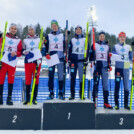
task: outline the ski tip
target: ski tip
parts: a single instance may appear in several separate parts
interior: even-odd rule
[[[68,29],[68,20],[66,20],[66,29]]]

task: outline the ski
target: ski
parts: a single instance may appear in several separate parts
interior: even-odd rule
[[[132,78],[131,85],[131,89],[130,102],[130,110],[132,110],[132,108],[133,96],[134,82],[134,51],[133,53],[132,66]],[[132,42],[132,46],[134,46],[134,42]]]
[[[92,27],[92,43],[90,44],[93,44],[93,51],[95,51],[95,30],[93,26]],[[93,76],[95,62],[95,58],[91,65],[92,69],[92,74]],[[96,107],[97,105],[97,97],[96,99],[95,103],[96,101]]]
[[[63,85],[63,96],[65,96],[65,91],[66,77],[66,63],[68,58],[67,53],[68,55],[68,20],[66,20],[66,26],[65,39],[65,45],[64,50],[65,48],[64,53],[65,53],[64,58],[64,71],[63,78],[64,76]]]
[[[111,100],[110,98],[111,102],[111,106],[112,104],[112,93],[111,80],[111,72],[109,70],[109,81],[110,85],[109,83],[110,87],[110,94]],[[108,41],[108,45],[109,49],[108,54],[108,65],[111,66],[111,62],[110,59],[111,61],[110,51],[109,38]],[[109,67],[109,69],[110,69],[110,68]]]
[[[5,22],[5,29],[4,30],[2,43],[0,56],[0,70],[2,65],[1,63],[1,60],[3,56],[4,49],[5,43],[6,34],[8,22]]]
[[[39,66],[37,63],[36,66],[35,73],[32,86],[31,98],[30,101],[30,105],[32,105],[33,98],[35,85],[37,76],[37,74]],[[41,52],[41,48],[43,39],[43,26],[41,29],[40,36],[39,49]]]
[[[86,33],[85,46],[84,60],[83,74],[83,78],[82,87],[82,101],[84,97],[85,85],[86,71],[86,62],[87,54],[88,42],[88,38],[89,34],[88,33],[89,27],[89,23],[87,20]]]
[[[95,31],[93,26],[92,30],[93,36],[92,34],[93,38],[93,49],[95,52]]]
[[[92,30],[93,36],[92,34],[93,38],[93,50],[95,53],[95,48],[96,50],[95,45],[95,30],[93,26]],[[98,103],[98,97],[95,98],[95,104],[97,109]],[[94,68],[96,63],[96,55],[93,62],[93,64],[92,68]],[[93,69],[93,71],[94,71],[94,70]]]

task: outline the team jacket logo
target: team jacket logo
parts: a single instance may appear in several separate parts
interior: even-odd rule
[[[30,45],[32,48],[35,44],[33,41],[33,39],[30,43]]]
[[[100,47],[100,51],[103,52],[104,51],[104,47],[102,47],[104,46]]]
[[[77,46],[81,44],[80,43],[78,40],[76,43]]]
[[[56,36],[54,39],[55,43],[58,42],[58,38]],[[58,44],[56,44],[55,47],[56,48],[58,49]]]
[[[120,50],[123,54],[125,51],[125,49],[123,48]]]
[[[11,40],[8,42],[10,45],[13,45],[14,42]]]
[[[7,44],[10,44],[10,46],[14,44],[15,43],[11,40],[7,42],[9,43]],[[8,51],[11,52],[12,52],[12,47],[8,47]]]
[[[56,36],[54,39],[55,43],[59,40],[58,39]]]

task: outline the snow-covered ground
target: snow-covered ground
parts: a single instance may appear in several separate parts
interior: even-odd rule
[[[40,131],[42,130],[38,131],[28,130],[29,131],[21,130],[17,131],[19,130],[2,130],[1,129],[0,134],[134,134],[134,130],[52,130],[50,131],[51,130],[44,131]]]

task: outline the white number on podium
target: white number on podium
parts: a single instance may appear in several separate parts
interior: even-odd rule
[[[17,115],[14,115],[13,118],[12,123],[16,123],[17,117]]]
[[[70,120],[71,114],[69,111],[68,116],[68,120]]]
[[[124,121],[123,123],[124,119],[122,118],[120,118],[120,120],[119,125],[123,125]]]

